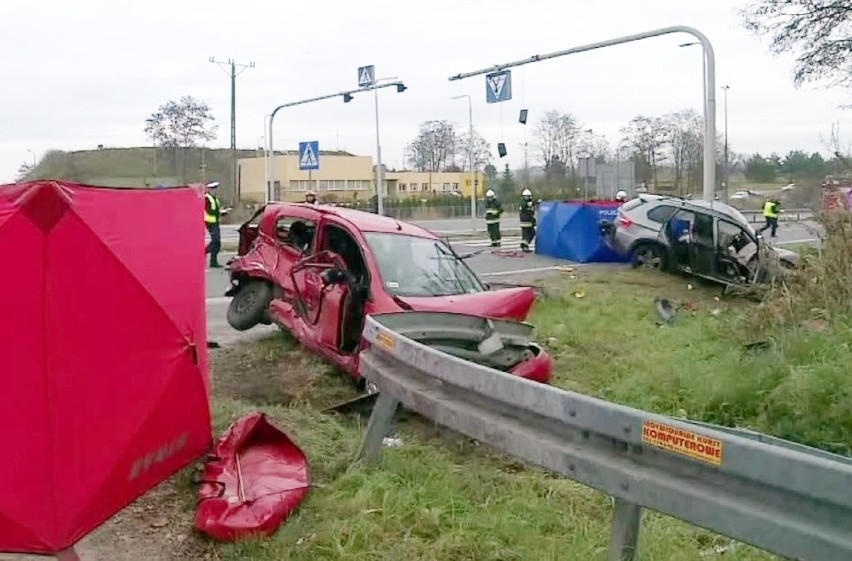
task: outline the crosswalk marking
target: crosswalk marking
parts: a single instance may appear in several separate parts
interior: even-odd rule
[[[487,238],[483,239],[469,240],[460,240],[453,242],[453,246],[456,247],[462,246],[476,248],[491,247],[491,240]],[[501,238],[501,247],[498,249],[520,249],[522,238],[519,236],[509,236]],[[535,240],[530,245],[531,250],[535,250]]]

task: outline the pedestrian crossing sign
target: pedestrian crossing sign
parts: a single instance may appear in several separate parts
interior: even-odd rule
[[[318,170],[319,168],[319,152],[318,141],[311,141],[307,142],[299,142],[299,169],[303,171]]]

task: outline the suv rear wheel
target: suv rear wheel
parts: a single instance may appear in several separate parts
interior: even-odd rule
[[[634,268],[641,268],[659,270],[665,270],[666,266],[664,250],[657,244],[644,243],[635,247],[631,254],[631,266]]]

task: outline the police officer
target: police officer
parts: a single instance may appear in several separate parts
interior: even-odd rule
[[[526,187],[522,193],[522,200],[519,209],[519,215],[522,239],[521,244],[521,248],[523,252],[530,252],[530,246],[535,236],[536,219],[535,214],[535,204],[532,199],[532,192]]]
[[[210,236],[211,240],[207,247],[207,251],[210,255],[210,268],[222,268],[218,261],[218,254],[221,248],[220,220],[221,214],[221,205],[216,193],[220,183],[216,181],[206,184],[205,205],[205,212],[204,216],[205,224]]]
[[[316,194],[315,191],[311,190],[306,193],[305,199],[305,203],[313,205],[317,204]]]
[[[766,223],[758,232],[759,234],[770,228],[771,230],[771,237],[775,239],[778,225],[778,219],[780,211],[780,201],[777,199],[771,199],[766,201],[763,208],[763,212]]]
[[[491,240],[491,247],[501,247],[500,218],[503,212],[502,206],[496,198],[494,191],[489,189],[486,193],[485,212],[485,219],[488,233]]]
[[[623,190],[619,190],[616,194],[615,197],[615,201],[620,202],[618,203],[623,204],[627,202],[628,198],[627,192]]]

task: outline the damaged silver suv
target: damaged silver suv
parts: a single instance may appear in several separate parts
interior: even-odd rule
[[[607,244],[621,254],[630,256],[632,265],[686,273],[727,284],[737,284],[766,281],[774,263],[785,269],[798,266],[799,255],[794,252],[771,246],[764,241],[738,210],[718,201],[689,200],[668,196],[643,194],[620,207],[614,222],[601,222],[601,231]]]

